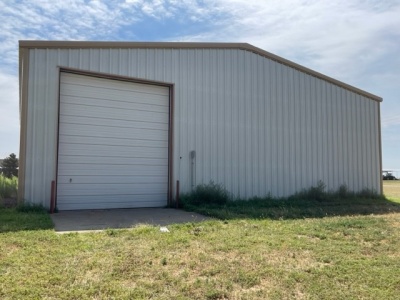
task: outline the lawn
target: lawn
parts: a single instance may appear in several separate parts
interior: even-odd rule
[[[383,183],[383,187],[384,193],[386,196],[388,198],[399,203],[400,203],[400,180],[384,180]]]
[[[363,198],[353,204],[348,202],[330,202],[321,209],[309,202],[304,202],[296,207],[292,205],[272,207],[273,215],[257,217],[243,215],[239,218],[169,226],[170,233],[160,232],[159,228],[145,225],[128,230],[107,230],[103,232],[78,234],[56,234],[52,229],[47,215],[36,211],[19,212],[14,209],[0,209],[0,299],[242,299],[398,299],[400,291],[400,204],[382,199],[369,200],[370,209],[361,203]],[[400,185],[387,189],[385,184],[385,193],[390,200],[397,199]],[[303,207],[309,217],[302,217],[298,207]]]

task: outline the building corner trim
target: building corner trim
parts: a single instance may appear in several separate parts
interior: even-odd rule
[[[29,49],[24,49],[20,48],[19,57],[19,79],[20,113],[20,138],[19,161],[18,188],[18,192],[17,197],[19,203],[23,202],[25,198],[26,156],[27,131],[28,103],[28,92],[29,70]]]

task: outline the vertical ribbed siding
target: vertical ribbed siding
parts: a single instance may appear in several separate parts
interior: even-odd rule
[[[58,81],[52,79],[57,78],[57,70],[52,63],[55,61],[56,52],[49,50],[44,50],[40,51],[30,51],[29,55],[30,65],[28,87],[27,135],[26,148],[25,181],[25,194],[24,199],[48,206],[50,197],[51,180],[54,180],[56,144],[57,107],[58,91]]]
[[[379,132],[379,103],[330,83],[250,52],[230,49],[55,49],[39,50],[31,49],[30,53],[25,198],[48,206],[50,194],[50,182],[55,179],[56,161],[58,98],[58,66],[166,82],[174,84],[174,125],[173,182],[180,180],[182,193],[191,189],[189,151],[196,150],[194,183],[199,184],[213,180],[223,185],[237,197],[262,196],[270,192],[276,196],[286,196],[323,180],[329,189],[335,189],[344,183],[352,190],[359,190],[366,187],[380,191]]]

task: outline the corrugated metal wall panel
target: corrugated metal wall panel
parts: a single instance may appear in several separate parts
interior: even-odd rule
[[[52,80],[57,77],[58,70],[54,67],[57,52],[46,50],[40,51],[30,51],[29,56],[30,65],[28,87],[27,137],[25,194],[24,199],[48,206],[50,195],[51,181],[54,177],[55,155],[56,148],[54,144],[56,137],[58,85],[57,81]]]
[[[212,180],[222,184],[237,197],[262,196],[269,192],[276,196],[286,196],[323,180],[329,189],[335,189],[342,184],[347,184],[350,190],[358,190],[367,187],[380,191],[379,132],[379,103],[332,84],[248,51],[228,49],[117,49],[30,49],[28,130],[25,198],[48,202],[50,195],[50,182],[55,178],[58,83],[58,66],[174,83],[174,128],[173,181],[180,180],[182,193],[191,189],[190,151],[196,151],[194,184],[206,183]]]

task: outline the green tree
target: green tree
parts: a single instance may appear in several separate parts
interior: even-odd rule
[[[11,153],[8,157],[3,160],[1,164],[2,170],[3,175],[9,178],[13,177],[14,176],[18,177],[18,159],[14,153]]]

